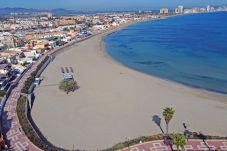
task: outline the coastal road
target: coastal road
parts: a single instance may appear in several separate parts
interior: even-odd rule
[[[222,151],[227,151],[227,140],[205,140],[207,141],[199,140],[189,140],[185,146],[184,149],[186,151]],[[136,145],[128,148],[123,149],[122,151],[171,151],[171,147],[164,144],[162,140],[158,141],[153,141]],[[173,150],[175,150],[177,149],[175,145],[173,146]]]
[[[38,64],[46,57],[42,57],[41,59],[34,64],[32,65],[31,69],[30,69],[24,74],[19,82],[19,83],[12,91],[4,107],[3,112],[2,118],[3,128],[3,133],[6,134],[6,139],[9,145],[10,149],[11,149],[14,151],[23,151],[27,150],[32,151],[39,151],[40,149],[35,146],[27,137],[23,131],[19,122],[19,120],[16,111],[17,102],[21,94],[21,89],[23,88],[24,84],[24,83],[30,75],[37,67]]]

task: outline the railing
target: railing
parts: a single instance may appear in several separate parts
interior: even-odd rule
[[[40,76],[47,66],[48,66],[52,59],[52,57],[48,57],[48,59],[42,66],[36,74],[35,78],[41,77]],[[35,87],[34,83],[33,82],[28,91],[29,94],[32,93]],[[41,60],[41,64],[44,59],[45,59],[45,55],[43,60]]]
[[[53,150],[65,151],[67,150],[57,147],[47,140],[40,130],[39,129],[33,120],[31,114],[31,98],[28,98],[28,97],[28,95],[31,95],[33,90],[33,86],[32,84],[29,90],[29,94],[27,95],[25,96],[29,99],[28,100],[28,101],[24,107],[25,107],[25,111],[26,111],[25,115],[29,125],[30,125],[35,134],[35,136],[33,137],[35,137],[39,140],[47,147],[51,148]],[[51,55],[42,66],[36,74],[36,78],[40,76],[41,74],[45,69],[51,61],[52,60],[52,56]],[[32,142],[33,144],[39,146],[33,142]],[[41,63],[44,59],[39,62]],[[42,57],[45,58],[45,56]]]
[[[37,78],[40,77],[40,76],[45,69],[49,64],[50,63],[52,58],[50,56],[46,62],[45,62],[37,73],[35,77]]]
[[[13,82],[8,89],[0,104],[0,115],[1,127],[2,125],[2,116],[3,112],[6,102],[7,101],[9,96],[10,96],[11,92],[18,84],[20,80],[27,71],[31,68],[33,64],[30,64],[22,73],[19,77],[17,77],[16,81]]]

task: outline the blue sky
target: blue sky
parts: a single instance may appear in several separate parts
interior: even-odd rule
[[[43,9],[62,8],[76,10],[80,10],[84,11],[91,10],[89,11],[98,10],[102,11],[109,10],[130,10],[149,9],[158,9],[161,7],[168,7],[172,8],[178,5],[183,5],[187,7],[198,6],[205,6],[209,4],[212,5],[227,5],[227,0],[0,0],[0,8],[7,7],[15,7],[36,8]]]

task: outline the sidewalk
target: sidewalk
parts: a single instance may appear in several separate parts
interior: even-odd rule
[[[5,135],[6,133],[6,140],[10,146],[9,145],[10,149],[13,149],[13,151],[23,151],[27,150],[32,151],[39,151],[40,149],[38,148],[31,142],[30,141],[24,133],[19,122],[16,111],[17,102],[20,96],[21,90],[23,87],[24,83],[30,75],[36,68],[37,66],[43,59],[41,59],[35,63],[31,68],[31,69],[26,72],[21,79],[18,85],[14,88],[10,94],[8,99],[4,107],[3,112],[2,118],[3,126],[3,131]]]
[[[185,146],[184,149],[184,151],[214,151],[218,150],[223,151],[227,151],[227,140],[206,140],[204,143],[203,140],[189,140]],[[153,141],[136,145],[132,146],[131,146],[128,148],[123,149],[122,151],[171,151],[171,147],[169,146],[164,145],[163,140],[159,140],[161,141]],[[174,144],[173,148],[175,151],[177,149],[175,145]]]

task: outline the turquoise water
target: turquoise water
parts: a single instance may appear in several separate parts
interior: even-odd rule
[[[127,66],[145,73],[163,78],[193,87],[227,94],[227,12],[219,12],[221,13],[197,14],[172,17],[167,19],[135,24],[105,37],[106,46],[108,52],[114,59]]]

